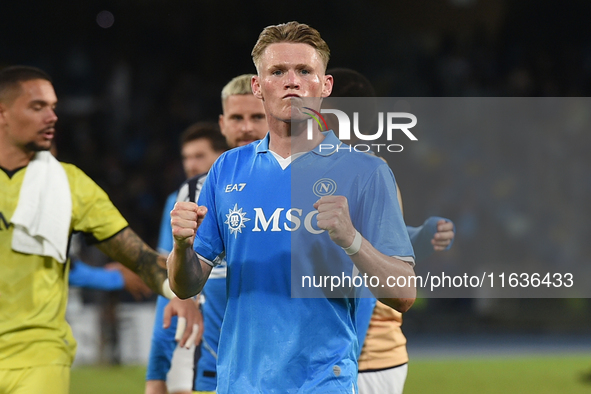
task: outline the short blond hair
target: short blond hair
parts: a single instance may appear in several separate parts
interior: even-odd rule
[[[312,46],[318,53],[326,70],[330,56],[330,50],[327,44],[321,37],[319,32],[308,25],[294,21],[283,24],[272,25],[265,28],[260,34],[251,54],[256,68],[259,69],[260,61],[265,49],[270,45],[274,43],[280,43],[284,42],[293,43],[303,43]]]
[[[221,95],[222,105],[225,109],[225,104],[229,96],[236,95],[244,95],[253,94],[251,86],[251,81],[254,74],[244,74],[234,78],[225,85],[222,90]]]

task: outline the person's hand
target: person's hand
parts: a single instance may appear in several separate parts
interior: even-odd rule
[[[437,223],[437,231],[434,236],[431,242],[435,251],[442,251],[446,249],[450,245],[455,235],[453,231],[454,227],[453,223],[445,220],[439,220]]]
[[[344,248],[350,247],[356,237],[356,230],[353,225],[350,216],[347,198],[343,196],[322,196],[313,206],[319,212],[317,216],[318,228],[328,231],[330,238],[338,245]]]
[[[133,297],[137,302],[152,295],[152,291],[139,276],[125,266],[118,262],[112,262],[105,265],[105,270],[117,270],[122,274],[124,282],[124,289],[128,291]]]
[[[177,328],[175,336],[175,340],[179,342],[179,346],[189,348],[193,345],[200,345],[203,332],[203,317],[197,301],[192,298],[184,300],[175,297],[170,300],[164,311],[163,318],[163,327],[167,329],[170,325],[172,316],[178,315]]]
[[[177,245],[185,248],[192,247],[197,230],[207,212],[207,208],[203,206],[199,206],[192,202],[177,202],[171,212],[171,224],[173,237],[174,241]]]

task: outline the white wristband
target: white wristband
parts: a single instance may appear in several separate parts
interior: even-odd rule
[[[169,299],[169,300],[175,297],[177,297],[176,296],[173,291],[172,291],[169,283],[169,279],[168,278],[163,282],[162,287],[162,295]]]
[[[346,255],[352,255],[356,254],[360,250],[362,242],[362,237],[361,235],[357,230],[354,239],[352,243],[349,247],[345,248],[341,248],[348,254]]]

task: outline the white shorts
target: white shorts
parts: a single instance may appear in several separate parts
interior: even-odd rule
[[[404,364],[402,365],[382,370],[375,371],[359,372],[358,377],[358,382],[359,394],[402,394],[408,370],[408,364]]]
[[[196,346],[192,345],[189,349],[181,347],[177,344],[173,354],[169,371],[167,374],[166,385],[169,393],[173,393],[179,391],[186,391],[190,392],[193,390],[195,378],[195,354]]]

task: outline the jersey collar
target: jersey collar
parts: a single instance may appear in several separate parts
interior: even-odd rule
[[[270,132],[268,132],[265,137],[261,140],[259,142],[256,146],[256,153],[267,153],[269,150],[269,144]]]
[[[339,147],[342,143],[336,136],[332,130],[327,131],[322,133],[325,137],[323,141],[311,151],[315,153],[322,156],[328,156],[333,154],[338,151]],[[265,153],[269,151],[269,143],[270,133],[268,132],[264,138],[257,144],[256,149],[256,153]]]
[[[322,133],[325,137],[323,141],[311,151],[315,153],[322,156],[328,156],[333,154],[338,151],[338,149],[342,143],[336,136],[332,130],[327,131]]]

